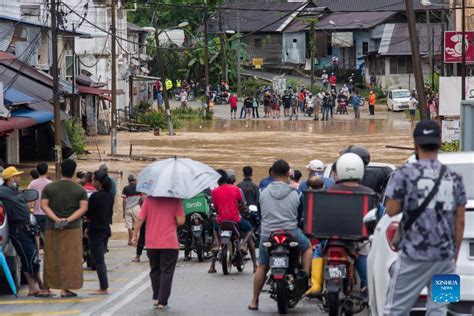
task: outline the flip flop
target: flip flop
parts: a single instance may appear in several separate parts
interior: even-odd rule
[[[253,306],[249,305],[248,308],[249,310],[253,311],[257,311],[259,309],[258,306]]]
[[[70,291],[67,291],[66,294],[63,294],[59,295],[63,298],[67,298],[75,297],[79,296],[75,293]]]
[[[38,295],[39,292],[35,292],[31,293],[28,293],[27,296],[30,297],[36,297],[34,296]]]
[[[55,296],[56,295],[50,292],[48,293],[37,293],[33,296],[35,297],[42,298],[50,298]]]

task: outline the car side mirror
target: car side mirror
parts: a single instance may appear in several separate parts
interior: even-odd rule
[[[363,222],[370,236],[371,235],[374,233],[376,225],[377,225],[377,208],[375,208],[371,210],[364,216],[363,221]]]
[[[37,200],[39,196],[39,194],[37,190],[31,189],[27,189],[22,192],[23,198],[24,198],[26,202],[32,202]]]

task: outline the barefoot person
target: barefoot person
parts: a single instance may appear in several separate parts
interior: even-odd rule
[[[86,212],[88,207],[88,199],[86,190],[80,185],[74,182],[73,178],[76,168],[75,160],[67,159],[61,163],[61,168],[62,178],[46,186],[42,193],[41,207],[48,217],[46,225],[45,237],[43,274],[44,280],[44,289],[39,292],[38,296],[43,297],[48,297],[52,296],[50,288],[57,289],[61,289],[61,297],[74,297],[78,295],[70,290],[73,289],[80,289],[83,285],[83,258],[82,235],[82,223],[81,219]]]
[[[98,276],[100,285],[100,289],[90,294],[95,295],[101,295],[108,294],[108,284],[107,269],[104,258],[106,251],[106,247],[107,241],[111,233],[110,225],[112,220],[113,212],[114,196],[111,192],[111,181],[105,172],[99,170],[94,173],[94,184],[97,190],[90,196],[86,216],[90,220],[87,230],[90,251]]]

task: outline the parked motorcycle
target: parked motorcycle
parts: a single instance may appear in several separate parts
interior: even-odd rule
[[[280,314],[286,314],[289,308],[294,308],[307,290],[308,282],[308,278],[307,273],[302,270],[300,262],[300,251],[298,247],[298,243],[289,231],[282,230],[271,233],[269,240],[263,243],[268,252],[270,261],[270,275],[269,279],[270,289],[270,297],[276,301],[278,306],[278,310]]]
[[[253,232],[253,236],[254,244],[258,247],[260,240],[260,216],[258,212],[258,209],[256,205],[249,205],[249,211],[248,213],[244,215],[244,218],[251,224]]]
[[[181,101],[181,96],[180,91],[175,91],[174,96],[175,100],[177,101]],[[194,101],[195,99],[195,94],[191,91],[189,92],[188,93],[188,101]]]
[[[180,244],[184,245],[185,258],[190,261],[192,250],[197,254],[198,261],[201,262],[205,259],[208,259],[212,257],[211,250],[213,243],[213,235],[210,223],[205,214],[196,212],[186,216],[186,223],[178,229],[178,233]]]
[[[223,274],[227,275],[231,272],[233,265],[240,272],[244,271],[245,264],[248,259],[244,253],[240,250],[243,239],[242,239],[236,222],[230,221],[224,221],[219,224],[220,251],[217,259],[221,262]]]

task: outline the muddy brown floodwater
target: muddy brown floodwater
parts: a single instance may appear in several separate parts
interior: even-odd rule
[[[253,166],[255,183],[267,175],[268,169],[276,159],[286,159],[293,168],[301,171],[305,177],[307,163],[313,159],[319,159],[326,163],[334,162],[337,158],[340,149],[351,144],[362,144],[371,151],[372,161],[392,163],[399,166],[408,156],[410,151],[386,148],[387,145],[400,146],[412,146],[411,136],[412,126],[401,114],[389,113],[382,118],[355,120],[350,117],[342,117],[328,122],[270,120],[249,121],[216,119],[210,122],[190,122],[174,136],[154,136],[152,132],[146,133],[119,132],[118,137],[118,153],[128,155],[131,143],[133,147],[133,155],[153,157],[160,159],[176,156],[194,159],[206,163],[215,168],[234,169],[241,181],[241,167],[248,165]],[[110,136],[99,136],[88,140],[88,148],[92,153],[87,160],[78,161],[80,168],[89,171],[95,170],[98,166],[97,145],[101,152],[102,158],[111,159],[104,154],[110,152]],[[137,173],[150,162],[144,162],[125,159],[118,161],[108,161],[111,171],[123,171],[124,177],[118,180],[118,193],[126,182],[126,176],[130,173]],[[114,222],[121,221],[121,203],[117,203]]]

